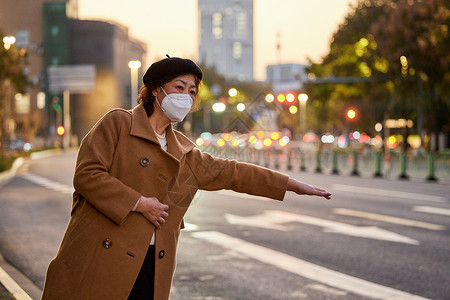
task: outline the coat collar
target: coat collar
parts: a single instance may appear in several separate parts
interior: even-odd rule
[[[148,119],[144,106],[142,104],[138,104],[131,112],[132,116],[130,135],[145,139],[155,143],[159,145],[159,142],[153,129]],[[173,126],[169,125],[166,130],[166,136],[168,149],[168,153],[172,154],[177,160],[181,160],[182,156],[191,151],[195,146],[195,144],[180,132],[173,130]]]

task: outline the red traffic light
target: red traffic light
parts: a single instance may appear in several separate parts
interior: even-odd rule
[[[57,134],[61,136],[64,135],[65,131],[65,130],[64,126],[58,126],[56,132],[57,130]]]
[[[356,114],[357,114],[355,110],[353,109],[348,109],[346,113],[346,115],[348,119],[352,120],[356,118]]]

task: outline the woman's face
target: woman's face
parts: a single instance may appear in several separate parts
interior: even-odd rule
[[[198,88],[196,84],[194,75],[190,74],[184,74],[186,75],[181,75],[162,85],[163,88],[167,94],[176,93],[180,93],[189,94],[194,102],[198,92]],[[161,88],[156,88],[158,89],[153,90],[153,95],[156,97],[160,96],[162,100],[165,95]]]

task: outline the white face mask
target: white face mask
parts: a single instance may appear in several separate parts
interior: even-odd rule
[[[179,93],[172,93],[168,95],[162,87],[161,88],[166,95],[162,101],[161,105],[156,98],[156,101],[166,116],[168,118],[172,121],[177,122],[181,122],[186,116],[189,112],[193,104],[193,100],[189,94]]]

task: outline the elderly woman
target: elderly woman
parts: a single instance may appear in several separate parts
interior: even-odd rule
[[[82,141],[78,155],[74,177],[74,195],[70,220],[57,254],[49,265],[42,299],[168,299],[175,267],[178,237],[183,225],[183,218],[198,188],[211,191],[225,189],[282,200],[287,190],[298,194],[315,195],[329,199],[331,194],[323,190],[295,180],[284,174],[250,164],[217,158],[202,152],[186,137],[171,127],[173,123],[182,121],[197,99],[199,85],[203,75],[199,67],[189,59],[175,58],[166,58],[151,65],[144,76],[137,106],[131,111],[116,109],[109,112],[95,125]]]

